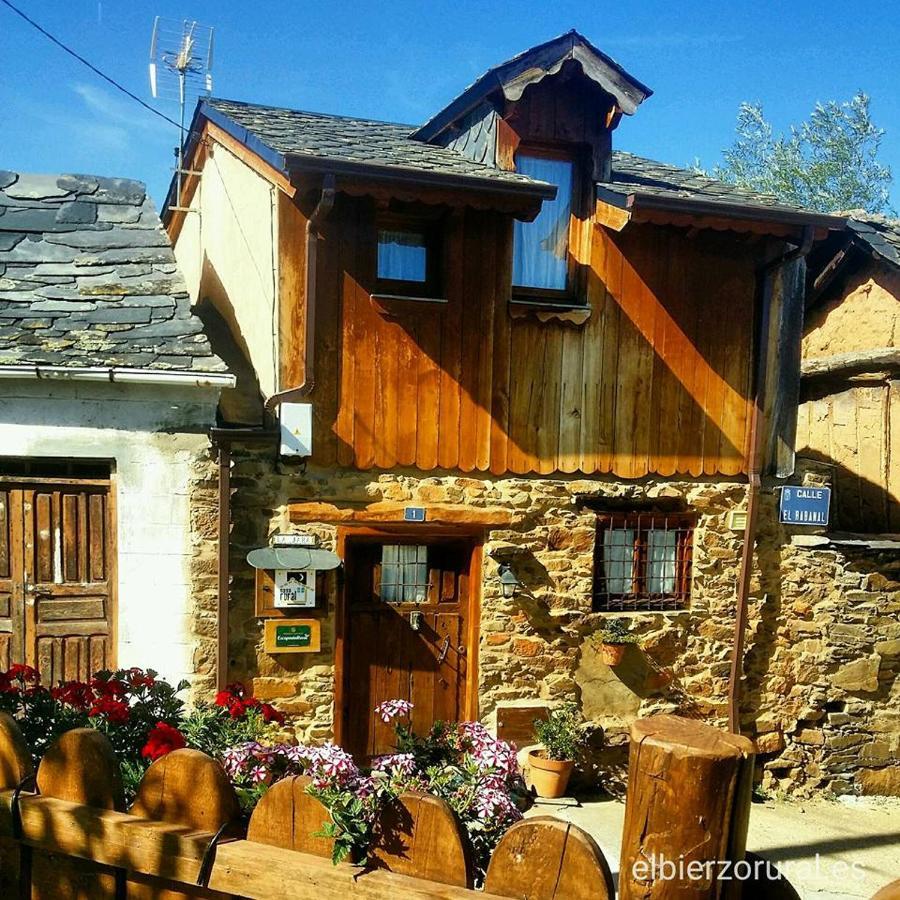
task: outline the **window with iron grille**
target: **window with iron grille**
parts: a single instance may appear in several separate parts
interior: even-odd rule
[[[593,607],[595,611],[661,611],[685,608],[689,605],[693,538],[695,518],[688,514],[639,513],[599,515],[597,522],[597,538],[595,543]]]

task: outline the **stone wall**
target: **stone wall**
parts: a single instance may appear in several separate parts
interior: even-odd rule
[[[312,500],[352,508],[383,501],[415,505],[450,504],[462,509],[501,508],[513,514],[513,525],[487,530],[481,601],[479,664],[479,714],[490,725],[501,705],[578,699],[587,717],[605,727],[605,763],[623,762],[628,724],[637,716],[672,710],[725,726],[736,589],[744,535],[729,528],[728,513],[744,507],[746,486],[738,482],[652,481],[629,483],[569,478],[506,478],[319,470],[275,463],[270,450],[242,453],[234,468],[230,677],[252,683],[255,693],[296,716],[298,736],[305,740],[329,737],[332,727],[335,574],[329,576],[327,615],[323,619],[323,650],[320,654],[271,657],[262,651],[262,627],[253,610],[254,574],[244,561],[247,550],[266,544],[273,532],[299,530],[317,534],[325,548],[334,549],[337,525],[321,522],[290,525],[287,504]],[[767,787],[809,790],[826,784],[838,791],[875,784],[871,772],[897,758],[898,700],[894,682],[900,632],[890,615],[900,604],[900,583],[892,595],[890,560],[854,561],[840,552],[800,546],[776,522],[776,496],[771,487],[764,491],[756,574],[752,584],[743,717],[745,731],[761,740],[761,775]],[[681,507],[696,513],[691,608],[682,612],[629,614],[629,622],[643,639],[614,670],[602,663],[591,635],[608,615],[590,612],[596,508],[610,505]],[[502,599],[492,552],[510,562],[524,587],[514,599]]]

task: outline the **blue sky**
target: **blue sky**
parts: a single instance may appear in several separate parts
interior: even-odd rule
[[[865,4],[865,15],[848,15],[846,4],[815,2],[625,0],[482,2],[463,0],[423,2],[317,2],[151,0],[13,0],[37,21],[140,96],[149,100],[147,58],[153,16],[194,18],[216,27],[215,94],[222,97],[413,123],[423,122],[484,70],[526,48],[575,26],[656,92],[632,118],[625,118],[614,136],[614,146],[675,164],[714,163],[732,139],[737,108],[741,100],[759,100],[778,129],[806,117],[817,100],[847,99],[860,87],[872,96],[873,119],[886,130],[882,159],[895,170],[894,207],[900,207],[900,94],[897,90],[896,56],[900,41],[900,22],[891,3]],[[86,70],[0,4],[0,103],[4,123],[0,133],[0,168],[47,172],[83,172],[134,177],[146,181],[158,202],[168,183],[177,132]],[[173,104],[161,104],[160,109],[177,119]]]

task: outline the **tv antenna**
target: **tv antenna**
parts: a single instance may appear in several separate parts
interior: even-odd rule
[[[182,177],[184,173],[185,111],[188,100],[194,101],[202,95],[208,95],[212,89],[213,28],[188,19],[178,21],[155,16],[150,48],[149,71],[151,94],[154,99],[177,102],[180,110],[179,124],[180,130],[179,146],[175,149],[177,190],[176,205],[181,203]]]

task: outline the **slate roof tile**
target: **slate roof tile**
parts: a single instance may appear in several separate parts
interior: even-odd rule
[[[865,244],[872,252],[894,266],[900,268],[900,220],[887,218],[883,216],[854,212],[848,222],[848,226],[857,240]]]
[[[143,184],[133,180],[84,175],[32,175],[1,171],[0,182],[0,364],[42,364],[70,367],[120,367],[217,373],[226,371],[224,363],[214,355],[198,318],[192,314],[186,286],[178,271],[173,251]]]

